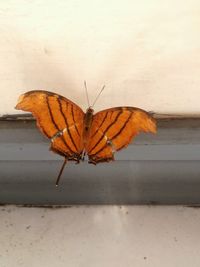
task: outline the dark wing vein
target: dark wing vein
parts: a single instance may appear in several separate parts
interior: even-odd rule
[[[77,126],[75,122],[74,114],[73,105],[71,105],[71,111],[74,124],[76,131],[80,138],[80,134],[78,130]]]
[[[104,123],[107,117],[108,113],[107,111],[101,123],[98,127],[94,133],[91,137],[92,138],[95,136]]]
[[[62,115],[65,122],[67,131],[69,135],[70,139],[74,146],[77,152],[78,152],[78,150],[73,138],[72,134],[71,133],[67,119],[67,118],[64,113],[62,107],[61,103],[58,97],[57,99],[59,106],[59,110],[61,114]]]
[[[59,128],[54,119],[54,117],[50,106],[49,99],[49,98],[46,94],[46,100],[47,106],[51,120],[53,124],[58,131],[62,130],[63,129],[59,129]],[[70,151],[70,152],[74,153],[74,152],[67,143],[63,136],[61,136],[62,140],[66,146]]]
[[[129,111],[130,112],[129,116],[121,128],[111,139],[113,141],[116,137],[117,139],[118,134],[119,136],[125,128],[127,124],[130,120],[132,117],[133,113]]]
[[[130,114],[128,118],[127,118],[125,122],[121,128],[113,137],[109,138],[109,141],[112,141],[120,135],[125,128],[127,124],[130,120],[132,116],[133,113],[131,111]],[[106,148],[108,144],[107,143],[95,153],[94,154],[90,154],[91,156],[95,156],[96,155],[102,151]],[[105,136],[105,133],[104,134]]]
[[[48,96],[46,94],[46,101],[49,114],[52,122],[55,128],[59,131],[59,128],[54,119],[50,105]]]
[[[117,115],[114,121],[109,125],[107,127],[104,131],[101,137],[92,148],[89,152],[90,155],[94,155],[92,154],[91,154],[93,150],[94,150],[104,137],[107,131],[118,121],[119,117],[123,112],[121,109],[120,111]],[[97,154],[96,152],[95,154]]]

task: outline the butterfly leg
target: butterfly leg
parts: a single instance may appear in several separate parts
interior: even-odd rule
[[[81,154],[81,160],[84,161],[85,159],[86,151],[84,149]]]
[[[58,186],[60,179],[61,176],[65,166],[67,162],[67,157],[65,157],[65,159],[61,168],[58,176],[56,182],[56,186]]]
[[[87,162],[90,164],[96,165],[98,163],[94,160],[91,159]]]

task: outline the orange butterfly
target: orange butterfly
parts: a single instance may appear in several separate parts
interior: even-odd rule
[[[86,113],[77,105],[68,99],[62,96],[52,92],[39,90],[35,91],[30,91],[20,96],[16,109],[32,112],[33,115],[36,119],[38,127],[44,135],[51,139],[51,145],[50,149],[61,156],[66,157],[57,179],[56,184],[57,186],[67,160],[75,160],[78,164],[80,160],[84,160],[85,154],[87,154],[89,159],[88,163],[96,164],[100,162],[108,162],[114,160],[114,153],[119,150],[125,147],[131,142],[132,138],[140,132],[149,132],[156,133],[156,123],[154,118],[148,113],[141,109],[133,107],[116,107],[107,109],[94,114],[94,110],[90,106],[87,110]]]

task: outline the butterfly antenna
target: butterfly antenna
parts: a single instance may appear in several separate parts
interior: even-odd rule
[[[56,182],[56,186],[57,188],[62,174],[65,166],[67,162],[67,158],[66,157],[61,168],[58,176]]]
[[[88,107],[90,107],[89,99],[87,86],[86,81],[84,81],[84,85],[86,93],[87,100],[88,104]]]
[[[93,103],[91,107],[93,107],[97,101],[101,94],[105,88],[105,85],[104,85],[97,96]]]

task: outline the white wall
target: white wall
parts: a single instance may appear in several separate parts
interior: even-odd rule
[[[200,110],[199,100],[200,94],[200,2],[196,0],[185,1],[173,0],[166,1],[126,0],[122,1],[104,0],[62,0],[58,1],[54,0],[43,1],[39,0],[0,0],[0,114],[16,112],[14,108],[19,94],[29,90],[42,89],[54,91],[67,97],[76,102],[85,109],[87,104],[83,87],[83,79],[87,80],[91,100],[95,97],[101,86],[106,83],[106,89],[96,106],[96,110],[111,106],[122,105],[132,105],[160,113],[199,114]]]

